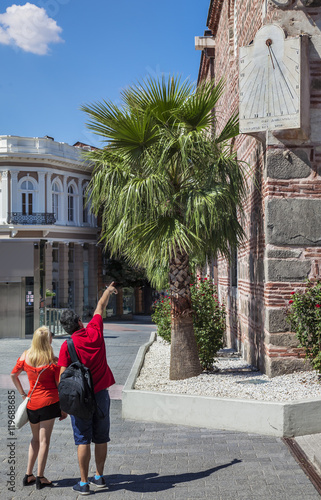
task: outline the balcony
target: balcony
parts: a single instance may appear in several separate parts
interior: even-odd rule
[[[9,224],[35,225],[51,225],[55,224],[56,220],[54,213],[35,213],[27,215],[20,212],[11,212],[13,213],[8,213],[7,222]]]

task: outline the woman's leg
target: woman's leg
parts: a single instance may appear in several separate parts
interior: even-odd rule
[[[32,432],[32,438],[29,447],[28,460],[27,471],[27,475],[29,475],[33,473],[33,471],[34,465],[38,455],[39,449],[39,435],[40,423],[34,424],[30,423],[30,425]],[[34,480],[34,476],[30,476],[29,481]]]
[[[53,417],[53,419],[47,420],[40,422],[40,426],[39,435],[40,444],[38,456],[38,471],[37,475],[41,477],[44,476],[44,472],[48,455],[51,435],[55,420]],[[50,482],[44,480],[40,482]]]

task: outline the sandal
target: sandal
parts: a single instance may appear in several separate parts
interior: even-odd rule
[[[46,479],[48,481],[44,476],[37,476],[36,479],[36,489],[41,489],[45,487],[51,487],[53,486],[52,482],[41,482],[41,479]]]
[[[34,484],[36,482],[36,478],[29,481],[28,478],[33,476],[34,478],[34,475],[32,474],[25,474],[24,478],[23,479],[23,486],[26,486]]]

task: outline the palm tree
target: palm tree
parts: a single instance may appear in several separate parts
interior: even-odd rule
[[[102,213],[102,239],[112,255],[124,255],[131,264],[146,268],[152,284],[160,285],[165,270],[170,289],[172,333],[170,379],[182,379],[198,375],[201,371],[193,328],[190,286],[191,275],[189,263],[191,258],[201,261],[207,255],[230,255],[230,249],[235,247],[244,233],[235,215],[237,207],[241,207],[245,186],[243,174],[228,141],[238,133],[238,120],[234,114],[217,137],[213,132],[215,124],[213,110],[223,92],[223,82],[214,87],[211,83],[196,87],[186,81],[182,83],[178,77],[151,79],[130,87],[121,93],[121,106],[105,101],[81,107],[89,117],[88,128],[103,138],[104,148],[88,153],[87,157],[94,165],[94,172],[89,188],[91,206],[95,214]]]

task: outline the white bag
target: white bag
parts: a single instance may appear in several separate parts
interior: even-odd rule
[[[14,422],[14,428],[19,429],[25,425],[28,421],[27,409],[27,405],[30,399],[31,398],[26,397],[22,403],[19,406],[16,412]]]

